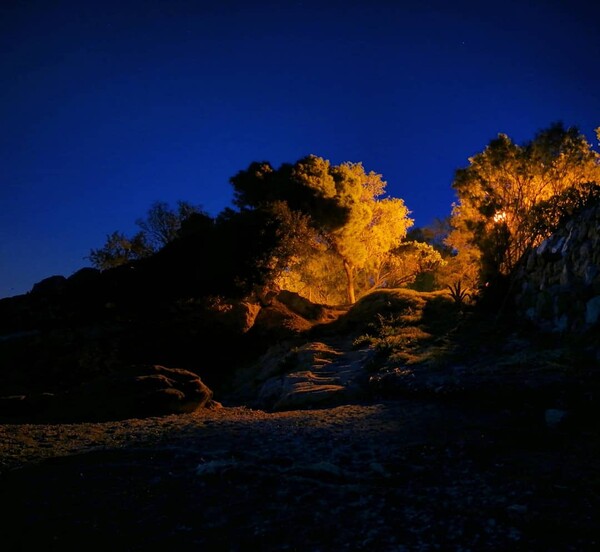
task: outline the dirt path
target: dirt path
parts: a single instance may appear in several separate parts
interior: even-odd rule
[[[9,506],[3,520],[3,548],[7,550],[146,550],[150,549],[257,550],[579,550],[592,549],[599,533],[595,523],[599,512],[597,440],[575,433],[553,433],[500,412],[474,411],[461,405],[409,401],[270,414],[238,407],[187,415],[94,424],[0,426],[2,503]]]

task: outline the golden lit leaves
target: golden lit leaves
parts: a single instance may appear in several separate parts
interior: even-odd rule
[[[344,224],[329,228],[315,221],[316,244],[310,255],[290,268],[280,279],[281,285],[310,297],[320,297],[323,302],[353,302],[357,285],[360,294],[373,285],[364,284],[377,278],[370,273],[376,272],[387,254],[400,244],[413,222],[408,216],[409,212],[401,199],[377,199],[384,193],[386,184],[379,174],[372,172],[366,173],[361,163],[345,163],[333,167],[325,160],[313,156],[296,164],[293,177],[301,178],[304,185],[324,195],[331,193],[332,181],[335,188],[335,203],[346,210],[347,216]]]
[[[318,193],[321,197],[328,198],[332,198],[336,196],[336,185],[334,179],[331,174],[329,161],[313,155],[311,155],[294,165],[292,176],[295,180],[299,181],[303,186]]]
[[[559,124],[539,132],[533,140],[521,146],[513,143],[508,136],[501,134],[486,147],[484,151],[470,158],[468,167],[457,171],[453,186],[459,196],[459,205],[454,207],[452,222],[454,230],[449,242],[456,247],[461,242],[478,248],[483,254],[484,272],[507,274],[527,249],[535,245],[540,237],[531,231],[531,221],[532,211],[535,206],[572,188],[578,188],[589,182],[600,182],[600,157],[575,128],[565,128]]]

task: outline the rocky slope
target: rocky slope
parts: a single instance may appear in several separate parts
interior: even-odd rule
[[[596,247],[567,246],[591,239],[588,231],[573,225],[532,255],[530,284],[517,286],[516,306],[549,335],[509,312],[486,312],[451,299],[447,294],[392,289],[371,294],[349,310],[326,309],[290,294],[231,303],[220,298],[135,305],[95,304],[101,318],[61,300],[69,285],[62,280],[50,280],[30,297],[0,303],[0,314],[14,314],[17,326],[4,319],[0,353],[11,362],[1,367],[0,388],[41,391],[58,389],[81,390],[75,410],[81,423],[54,423],[48,418],[31,418],[31,411],[5,418],[0,426],[0,495],[5,506],[1,544],[8,550],[129,550],[166,549],[339,551],[522,550],[596,550],[600,534],[597,523],[600,512],[600,442],[597,428],[600,354],[594,310]],[[204,383],[205,375],[226,407],[216,408]],[[583,249],[592,253],[592,264],[578,257]]]

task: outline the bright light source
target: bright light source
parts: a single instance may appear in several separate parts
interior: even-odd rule
[[[507,213],[505,211],[501,211],[494,214],[493,221],[496,223],[504,222],[505,221],[507,217]]]

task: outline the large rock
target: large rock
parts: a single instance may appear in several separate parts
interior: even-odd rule
[[[273,343],[279,340],[288,339],[296,336],[310,329],[313,325],[309,320],[294,312],[284,304],[277,300],[273,300],[269,306],[262,308],[256,317],[253,327],[251,331],[253,337]]]
[[[216,324],[217,324],[223,329],[233,334],[243,334],[247,332],[252,328],[262,307],[257,303],[246,301],[226,300],[219,297],[207,298],[205,307],[207,312],[207,316],[211,316]]]
[[[129,367],[118,372],[101,377],[60,394],[39,394],[11,396],[0,398],[0,418],[9,421],[98,421],[134,418],[191,412],[201,408],[211,408],[219,405],[212,400],[213,393],[195,373],[183,369],[169,368],[155,365]]]
[[[279,347],[275,347],[262,357],[252,371],[245,375],[253,374],[244,382],[246,395],[255,397],[254,405],[264,409],[279,410],[304,409],[337,405],[363,398],[368,376],[365,365],[371,352],[366,350],[350,351],[320,342],[310,342],[290,350],[283,354]]]
[[[187,370],[153,365],[149,366],[135,366],[118,373],[89,382],[70,392],[65,401],[66,412],[88,419],[112,419],[153,416],[177,413],[192,412],[200,408],[212,406],[212,392],[201,380],[199,376]]]
[[[34,284],[30,293],[35,295],[54,296],[61,294],[66,290],[67,280],[63,275],[56,275],[44,279]]]
[[[293,312],[308,320],[320,321],[325,317],[327,310],[325,306],[313,303],[300,295],[294,292],[283,290],[277,294],[277,300],[281,303],[289,308]]]

